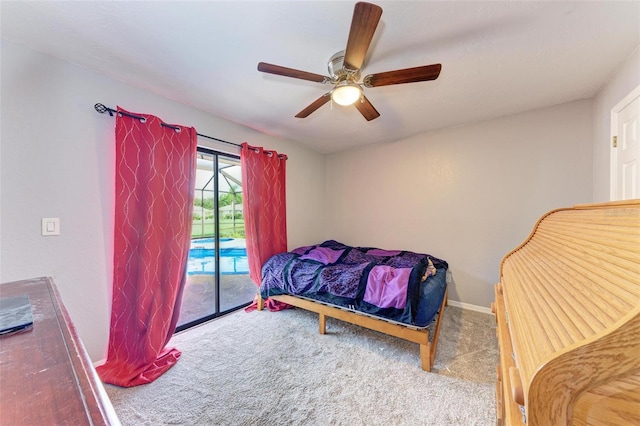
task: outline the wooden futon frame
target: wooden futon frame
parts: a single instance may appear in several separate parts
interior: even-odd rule
[[[326,334],[326,318],[330,317],[402,339],[420,344],[420,352],[421,366],[423,370],[430,372],[434,362],[438,338],[445,306],[447,306],[447,291],[445,290],[444,298],[436,316],[433,335],[430,341],[430,333],[428,328],[417,328],[389,322],[383,319],[370,316],[353,311],[332,306],[311,300],[290,295],[271,296],[270,299],[278,301],[319,314],[319,334]],[[264,302],[258,293],[258,310],[263,310]]]

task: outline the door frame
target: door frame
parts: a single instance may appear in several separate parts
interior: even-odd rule
[[[628,94],[611,109],[611,129],[609,142],[610,154],[610,195],[609,197],[610,201],[616,201],[617,187],[617,176],[618,172],[617,167],[617,149],[613,147],[613,137],[617,136],[618,118],[620,112],[627,106],[637,98],[640,97],[640,85],[639,85]]]
[[[197,152],[212,156],[212,169],[214,208],[215,214],[214,231],[215,273],[212,274],[215,296],[215,304],[213,313],[207,313],[195,319],[183,323],[179,318],[175,333],[177,333],[237,310],[242,309],[248,306],[252,303],[252,299],[230,308],[225,307],[222,311],[221,302],[221,286],[222,282],[220,262],[220,216],[219,199],[220,191],[219,178],[221,158],[232,161],[237,161],[239,165],[241,159],[239,155],[222,152],[216,150],[205,146],[197,145]],[[183,297],[181,301],[181,308],[185,298]],[[250,280],[249,276],[247,271],[247,279]],[[185,277],[185,286],[188,280]],[[185,270],[185,276],[188,271]]]

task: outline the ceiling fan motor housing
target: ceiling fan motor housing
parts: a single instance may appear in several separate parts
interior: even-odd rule
[[[360,78],[360,70],[351,70],[344,67],[344,63],[345,51],[340,51],[331,56],[327,65],[330,76],[337,82],[347,80],[354,82]]]

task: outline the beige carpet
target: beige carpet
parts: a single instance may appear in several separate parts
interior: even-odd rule
[[[328,318],[326,335],[318,335],[317,315],[297,309],[278,312],[237,312],[174,336],[171,344],[184,352],[178,364],[152,384],[127,389],[104,385],[123,425],[463,425],[495,425],[495,366],[497,362],[497,346],[493,316],[448,306],[445,312],[433,371],[429,373],[420,370],[418,345]]]

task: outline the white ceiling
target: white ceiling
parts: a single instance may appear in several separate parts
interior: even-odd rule
[[[441,62],[441,76],[435,81],[364,89],[368,98],[382,116],[368,123],[355,108],[327,104],[303,120],[293,116],[331,88],[327,85],[257,72],[256,65],[262,61],[327,76],[326,64],[331,55],[345,48],[354,6],[353,1],[317,1],[85,2],[0,2],[2,38],[94,70],[130,84],[268,134],[296,141],[324,154],[362,145],[403,139],[419,133],[496,117],[594,96],[640,43],[640,2],[515,2],[479,1],[457,2],[407,1],[375,1],[384,10],[363,68],[363,75]]]

